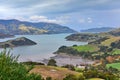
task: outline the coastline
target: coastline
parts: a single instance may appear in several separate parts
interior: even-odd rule
[[[94,62],[94,61],[86,59],[81,58],[83,57],[78,56],[68,55],[65,53],[59,53],[61,54],[57,54],[54,56],[49,58],[51,59],[55,59],[57,63],[58,66],[63,66],[68,64],[76,66],[76,65],[85,64],[93,64]],[[46,63],[50,60],[47,59],[42,60],[42,62],[46,64],[48,64]]]

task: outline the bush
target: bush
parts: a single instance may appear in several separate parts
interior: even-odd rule
[[[44,63],[38,62],[26,61],[28,62],[21,62],[22,64],[29,65],[46,65]]]
[[[63,80],[85,80],[84,76],[81,75],[77,77],[74,75],[70,74],[66,76]]]
[[[74,65],[70,65],[68,64],[61,67],[68,68],[70,70],[76,71],[75,70],[75,69]]]
[[[50,59],[47,65],[50,66],[57,66],[56,63],[57,62],[53,59]]]
[[[47,77],[46,80],[52,80],[52,78],[51,77]]]
[[[97,78],[95,77],[100,78],[107,80],[119,80],[118,76],[108,72],[103,72],[96,70],[90,70],[86,71],[82,74],[84,75],[86,79],[93,78]]]
[[[29,71],[33,68],[29,67],[28,70],[25,65],[22,64],[17,62],[18,57],[16,57],[10,54],[10,51],[7,51],[5,50],[1,52],[0,55],[0,80],[39,80],[37,79],[42,80],[42,77],[39,75],[33,74],[29,74]]]

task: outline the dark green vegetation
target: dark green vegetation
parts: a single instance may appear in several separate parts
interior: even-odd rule
[[[13,55],[10,55],[10,52],[5,50],[0,53],[0,80],[84,80],[94,78],[98,77],[97,78],[97,79],[100,78],[98,79],[113,80],[119,80],[118,77],[119,71],[115,70],[112,68],[104,68],[104,66],[93,67],[91,66],[86,66],[86,68],[81,70],[78,72],[75,71],[75,69],[71,69],[74,71],[69,70],[69,65],[67,70],[67,68],[55,67],[54,66],[56,65],[50,66],[46,66],[42,64],[42,65],[38,63],[32,62],[18,63],[17,60],[18,57],[14,57]],[[51,59],[50,61],[54,62],[52,61],[55,61]],[[71,67],[74,68],[74,66]],[[114,73],[111,72],[114,71]]]
[[[7,38],[14,37],[14,35],[12,35],[0,33],[0,39],[3,38]]]
[[[67,40],[76,41],[80,41],[85,42],[90,41],[88,42],[93,41],[101,38],[103,37],[96,34],[93,34],[89,33],[91,34],[85,33],[79,33],[77,34],[71,34],[71,35],[66,37]]]
[[[57,62],[53,59],[51,59],[49,60],[47,65],[50,66],[57,66],[56,63]]]
[[[32,68],[32,66],[26,66],[17,62],[17,58],[19,57],[15,57],[9,54],[11,53],[7,52],[6,51],[5,49],[4,51],[0,53],[0,80],[42,80],[42,77],[39,75],[31,73],[33,74],[29,74],[29,72]]]
[[[21,38],[17,38],[13,40],[9,40],[4,42],[0,42],[0,48],[13,47],[21,46],[30,45],[36,45],[38,43],[35,43],[35,42],[24,37],[19,37]]]
[[[21,34],[47,34],[62,33],[70,33],[77,32],[65,26],[62,26],[58,24],[50,23],[41,22],[37,23],[28,22],[16,20],[14,19],[12,20],[0,20],[0,32],[4,33],[17,35],[18,33],[18,35]]]
[[[72,34],[66,37],[67,40],[76,41],[90,42],[93,41],[91,42],[104,38],[102,39],[107,39],[108,38],[115,37],[116,40],[116,37],[119,37],[120,35],[120,28],[116,29],[113,30],[108,32],[96,33],[82,33]],[[114,38],[112,38],[113,40]]]
[[[108,32],[112,30],[116,29],[117,28],[107,27],[102,27],[98,28],[92,28],[84,30],[79,31],[82,32],[91,33],[95,33],[106,32]]]
[[[120,36],[119,32],[120,34],[120,29],[116,29],[118,30],[114,30],[106,33],[101,33],[93,34],[83,33],[73,34],[65,38],[68,40],[79,41],[88,41],[88,44],[87,45],[83,45],[77,46],[78,45],[68,46],[70,47],[64,46],[60,47],[56,53],[58,54],[62,53],[74,55],[76,56],[77,55],[81,56],[82,58],[89,59],[95,61],[97,60],[97,63],[94,63],[95,66],[103,64],[108,65],[106,64],[111,64],[111,67],[114,68],[119,69],[120,67],[120,66],[115,67],[112,65],[117,64],[120,62]]]
[[[120,28],[113,30],[108,33],[115,36],[120,36]]]

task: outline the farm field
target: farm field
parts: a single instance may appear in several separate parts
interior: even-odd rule
[[[78,46],[72,47],[78,51],[83,52],[81,51],[85,52],[89,52],[87,51],[91,52],[98,51],[99,48],[97,46],[93,45],[81,45],[83,46]]]
[[[120,70],[120,62],[118,63],[107,64],[108,69],[110,67],[111,67],[115,68],[119,70]]]

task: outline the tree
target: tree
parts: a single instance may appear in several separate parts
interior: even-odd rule
[[[57,66],[56,63],[57,62],[53,59],[50,59],[47,65],[52,66]]]

